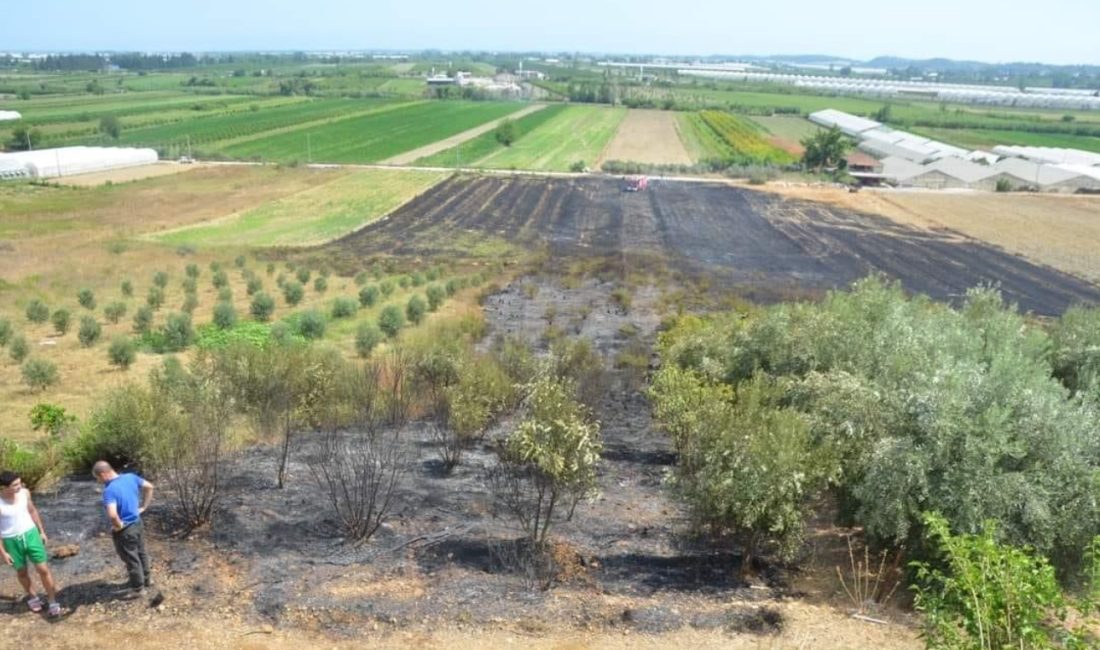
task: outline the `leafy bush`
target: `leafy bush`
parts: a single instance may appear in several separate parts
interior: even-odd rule
[[[212,324],[201,326],[197,329],[194,342],[197,347],[204,350],[218,349],[239,344],[246,344],[256,346],[262,346],[274,338],[271,327],[261,323],[246,321],[236,322],[232,328],[224,329]],[[288,342],[294,338],[288,333],[283,342]]]
[[[942,570],[927,563],[915,563],[917,583],[914,587],[916,608],[924,614],[925,640],[928,648],[998,650],[1004,648],[1085,648],[1083,639],[1065,629],[1066,603],[1051,566],[1028,549],[999,544],[996,537],[996,527],[991,521],[985,524],[981,534],[952,536],[947,520],[931,513],[925,517],[926,528],[942,559]]]
[[[0,318],[0,347],[6,346],[12,337],[13,331],[10,321],[6,319]]]
[[[1051,334],[1054,373],[1071,391],[1084,392],[1100,387],[1100,308],[1088,308],[1080,306],[1075,306],[1068,309],[1052,328]]]
[[[153,281],[153,285],[162,289],[166,289],[169,279],[169,277],[167,273],[163,271],[158,271],[154,273]]]
[[[19,475],[24,485],[29,489],[33,491],[41,487],[45,480],[60,463],[62,458],[60,445],[51,437],[34,444],[29,448],[18,445],[12,441],[5,439],[0,439],[0,466]]]
[[[360,304],[354,299],[345,297],[341,297],[334,300],[331,309],[331,315],[333,319],[339,319],[353,317],[358,310]]]
[[[48,306],[39,299],[32,299],[28,304],[26,308],[25,313],[27,320],[37,324],[46,322],[50,315],[50,310]]]
[[[374,348],[383,341],[383,334],[377,325],[370,322],[363,322],[358,327],[356,332],[355,343],[356,350],[359,356],[363,358],[369,357]]]
[[[186,266],[185,271],[187,278],[191,280],[195,280],[199,277],[201,273],[200,269],[198,265],[193,263],[191,263]]]
[[[425,284],[426,280],[425,274],[420,272],[415,272],[411,277],[411,285],[414,287],[419,287]]]
[[[71,320],[71,316],[69,311],[65,309],[59,309],[54,311],[51,317],[51,323],[53,324],[56,334],[62,337],[69,329]]]
[[[306,339],[313,340],[319,339],[323,337],[325,332],[327,323],[324,314],[316,310],[311,309],[301,313],[298,318],[297,323],[297,333]]]
[[[127,306],[125,302],[117,301],[108,304],[104,308],[104,315],[107,320],[113,324],[117,324],[126,313],[127,311]]]
[[[76,417],[67,413],[64,407],[48,403],[38,403],[31,410],[29,415],[32,427],[36,431],[41,431],[52,437],[59,437],[76,422]]]
[[[152,344],[153,350],[159,353],[176,352],[186,349],[193,342],[194,334],[191,317],[185,313],[175,313],[169,315]]]
[[[381,311],[378,321],[379,328],[390,338],[395,338],[405,324],[405,318],[398,306],[388,305]]]
[[[246,264],[246,258],[242,255],[238,255],[234,261],[234,265],[238,268],[244,268]]]
[[[228,286],[229,282],[228,274],[223,270],[219,269],[213,273],[212,280],[212,284],[217,290]]]
[[[394,292],[395,288],[394,284],[392,280],[383,280],[379,286],[382,295],[388,297]]]
[[[270,276],[274,274],[276,267],[274,263],[270,262],[266,264],[266,274]]]
[[[230,329],[237,323],[237,316],[236,311],[232,303],[223,301],[218,303],[214,308],[213,317],[213,322],[219,329]]]
[[[9,356],[17,363],[22,363],[29,353],[29,346],[24,336],[20,334],[17,334],[12,337],[8,346]]]
[[[311,273],[308,268],[302,267],[297,270],[296,275],[297,279],[300,284],[304,285],[308,283],[311,277]]]
[[[365,271],[359,271],[354,277],[354,281],[357,286],[362,287],[369,281],[370,275]]]
[[[403,275],[398,278],[398,286],[403,289],[409,288],[412,283],[412,278],[408,275]]]
[[[422,322],[427,312],[427,306],[421,297],[414,295],[409,300],[407,304],[405,313],[408,321],[414,325],[417,325]]]
[[[85,422],[80,432],[66,448],[65,455],[74,471],[82,473],[88,472],[97,460],[107,460],[118,470],[141,464],[147,460],[156,407],[147,389],[137,384],[129,384],[109,391]]]
[[[108,349],[108,359],[110,364],[124,370],[128,369],[136,359],[136,346],[132,339],[124,335],[120,335],[113,338]]]
[[[275,310],[275,302],[273,298],[264,292],[259,292],[253,296],[250,307],[250,312],[253,318],[261,322],[266,322],[270,320]]]
[[[428,303],[428,307],[429,311],[434,312],[442,305],[446,298],[446,293],[444,289],[437,285],[431,285],[426,290],[426,295]]]
[[[323,293],[327,290],[328,286],[327,279],[322,276],[318,276],[314,281],[314,288],[315,292],[319,293]]]
[[[263,290],[263,281],[257,277],[254,277],[247,281],[246,290],[247,296],[252,296]]]
[[[150,331],[154,318],[153,309],[147,306],[143,306],[138,309],[133,318],[133,329],[135,333],[144,334]]]
[[[102,333],[102,327],[94,317],[90,316],[82,316],[80,320],[80,324],[78,332],[78,337],[80,344],[84,347],[90,347],[96,344],[100,338]]]
[[[372,285],[362,288],[358,295],[360,304],[364,307],[373,307],[377,302],[380,295],[380,290],[375,286]]]
[[[58,382],[59,377],[56,365],[50,361],[36,357],[32,357],[24,362],[21,371],[24,384],[33,390],[42,391]]]
[[[217,294],[217,300],[220,302],[227,302],[232,301],[233,297],[232,288],[225,286],[218,289]]]
[[[294,282],[288,282],[283,285],[283,296],[288,305],[293,306],[297,305],[304,298],[304,290],[301,284]]]
[[[78,291],[77,297],[79,306],[89,310],[94,310],[96,306],[96,300],[93,291],[89,288],[83,288]]]
[[[159,310],[163,305],[165,298],[165,294],[163,289],[157,286],[152,286],[147,293],[146,302],[147,306],[154,310]]]
[[[196,294],[186,294],[184,301],[181,306],[181,311],[188,314],[193,314],[194,310],[198,307],[198,299]]]
[[[120,290],[123,296],[128,298],[133,296],[133,283],[129,280],[123,280],[120,285]]]

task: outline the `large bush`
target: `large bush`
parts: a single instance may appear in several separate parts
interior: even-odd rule
[[[68,332],[71,321],[71,315],[69,311],[65,309],[59,309],[54,311],[51,317],[51,322],[53,325],[57,335],[62,336]]]
[[[400,309],[394,305],[388,305],[381,311],[378,321],[379,328],[390,338],[395,338],[405,324],[405,319]]]
[[[78,331],[78,337],[80,344],[84,347],[90,347],[96,344],[100,338],[102,333],[102,327],[94,317],[90,316],[82,316],[80,320],[80,325]]]
[[[139,466],[148,461],[154,418],[157,408],[149,391],[144,387],[137,384],[129,384],[109,391],[82,426],[80,432],[66,449],[66,455],[74,470],[83,473],[90,470],[97,460],[107,460],[117,469]]]
[[[43,323],[47,321],[50,315],[50,310],[48,306],[40,300],[36,299],[32,299],[28,304],[25,310],[27,320],[33,323]]]
[[[35,357],[32,357],[24,363],[21,370],[23,381],[28,387],[34,390],[42,391],[58,382],[59,377],[56,364],[48,360]]]
[[[11,339],[13,331],[10,321],[0,318],[0,347],[6,346]]]

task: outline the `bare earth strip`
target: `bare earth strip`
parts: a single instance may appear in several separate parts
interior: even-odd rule
[[[117,183],[133,181],[175,174],[192,170],[204,166],[200,164],[184,165],[172,162],[163,161],[157,163],[135,167],[131,167],[59,178],[54,180],[59,184],[82,187],[92,187],[104,184],[108,182]]]
[[[692,158],[686,149],[680,136],[675,112],[654,110],[631,109],[621,124],[615,136],[604,152],[601,162],[611,160],[653,164],[692,164]]]
[[[385,160],[380,163],[386,165],[407,165],[423,157],[430,156],[458,145],[481,135],[497,127],[500,122],[507,119],[516,119],[545,108],[546,104],[533,104],[506,116],[434,143],[397,155]]]
[[[1100,197],[1051,195],[1047,194],[1004,194],[973,192],[910,191],[902,190],[864,191],[854,194],[842,189],[771,184],[764,190],[799,198],[823,201],[858,212],[878,214],[900,223],[940,232],[947,229],[990,243],[1007,251],[1095,283],[1100,281]]]

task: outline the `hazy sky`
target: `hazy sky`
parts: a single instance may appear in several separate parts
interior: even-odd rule
[[[0,0],[0,15],[6,28],[0,32],[0,50],[237,50],[424,49],[532,50],[691,54],[775,54],[820,53],[864,59],[884,54],[916,58],[944,57],[995,62],[1016,61],[1100,64],[1100,0],[752,0],[709,0],[690,2],[643,0],[382,0]]]

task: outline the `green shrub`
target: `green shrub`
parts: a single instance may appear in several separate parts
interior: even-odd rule
[[[370,277],[366,271],[360,271],[354,276],[354,281],[357,286],[362,287],[368,282]]]
[[[80,320],[80,325],[78,331],[78,337],[80,344],[84,347],[90,347],[96,344],[100,339],[102,332],[102,327],[94,317],[90,316],[82,316]]]
[[[80,433],[66,446],[65,455],[74,472],[86,473],[97,460],[106,460],[118,469],[140,465],[147,460],[155,415],[157,408],[148,390],[138,384],[130,384],[109,391],[82,426]]]
[[[158,271],[154,273],[153,281],[153,285],[163,290],[166,288],[169,280],[169,277],[167,273],[163,271]]]
[[[196,294],[198,289],[197,280],[196,278],[188,277],[183,280],[182,285],[183,289],[186,294]]]
[[[76,422],[77,418],[67,413],[64,407],[48,403],[38,403],[31,410],[29,415],[32,428],[36,431],[41,431],[52,437],[59,437]]]
[[[152,326],[154,318],[154,314],[153,309],[147,306],[143,306],[138,309],[133,318],[133,329],[135,333],[142,334],[149,332]]]
[[[0,439],[0,467],[13,472],[21,478],[24,486],[33,491],[39,489],[60,463],[62,458],[60,445],[50,437],[27,448],[5,439]]]
[[[134,292],[132,282],[129,280],[123,280],[120,285],[120,290],[123,296],[128,298],[132,297]]]
[[[446,395],[448,406],[448,426],[464,441],[479,439],[494,422],[499,415],[515,407],[519,396],[514,384],[502,366],[493,357],[484,355],[472,355],[459,364],[456,382],[447,389]]]
[[[1073,392],[1086,392],[1100,387],[1100,308],[1092,307],[1075,306],[1067,310],[1051,329],[1052,354],[1055,376]]]
[[[246,264],[246,259],[244,255],[240,255],[235,258],[234,263],[237,268],[244,268]]]
[[[319,276],[314,281],[314,288],[315,292],[319,293],[323,293],[327,290],[328,286],[326,278]]]
[[[396,289],[392,280],[383,280],[379,285],[380,290],[383,296],[389,297],[394,291]]]
[[[278,344],[283,345],[287,344],[295,338],[293,330],[288,323],[282,322],[277,322],[271,325],[270,332],[271,340]]]
[[[12,337],[13,331],[10,321],[0,318],[0,347],[6,346]]]
[[[94,310],[96,306],[96,300],[93,291],[89,288],[83,288],[78,291],[77,297],[79,306],[89,310]]]
[[[223,267],[221,263],[217,261],[212,261],[209,265],[209,269],[213,275],[214,274],[221,272]]]
[[[420,272],[416,272],[411,278],[411,283],[413,287],[419,287],[425,284],[426,280],[425,275]]]
[[[300,303],[304,296],[304,290],[301,284],[294,282],[286,282],[283,287],[283,296],[288,305],[294,306]]]
[[[445,291],[447,296],[452,296],[458,291],[459,287],[458,280],[454,278],[452,278],[445,283]]]
[[[247,281],[246,290],[247,296],[252,296],[259,292],[263,290],[263,281],[255,277]]]
[[[266,322],[270,320],[275,310],[275,302],[273,298],[267,294],[261,291],[253,296],[250,307],[250,313],[255,320],[262,322]]]
[[[254,346],[262,346],[272,339],[271,327],[261,323],[248,321],[237,322],[232,328],[224,329],[212,324],[208,324],[198,328],[195,337],[195,345],[199,348],[205,350],[219,349],[238,344],[246,344]]]
[[[53,325],[56,333],[60,336],[66,334],[69,329],[71,321],[71,316],[69,311],[65,309],[59,309],[54,311],[51,317],[51,322]]]
[[[360,304],[354,299],[345,297],[341,297],[334,300],[331,309],[331,317],[334,319],[339,319],[353,317],[358,310]]]
[[[412,283],[412,278],[408,275],[402,275],[398,280],[398,284],[400,288],[405,289],[409,288]]]
[[[23,382],[31,389],[41,391],[57,383],[59,377],[56,365],[50,361],[35,357],[31,357],[24,362],[21,369]]]
[[[316,310],[310,310],[300,313],[297,324],[297,333],[306,339],[313,340],[323,338],[327,324],[324,314]]]
[[[127,306],[125,302],[117,301],[108,304],[104,308],[104,315],[107,320],[113,324],[117,324],[126,313],[127,311]]]
[[[8,345],[9,355],[16,363],[22,363],[29,353],[29,346],[24,336],[20,334],[15,334],[11,339]]]
[[[300,284],[304,285],[308,283],[311,277],[311,272],[308,268],[302,267],[297,270],[296,275],[297,279]]]
[[[228,286],[229,282],[228,274],[223,270],[219,269],[213,273],[212,280],[212,284],[217,290]]]
[[[392,338],[396,337],[405,324],[405,319],[400,309],[394,305],[389,305],[384,307],[379,316],[378,325],[381,330],[387,337]]]
[[[380,296],[380,290],[375,286],[371,285],[361,289],[358,295],[360,304],[364,307],[371,307],[376,304]]]
[[[199,302],[196,294],[186,294],[184,301],[181,306],[181,311],[188,314],[193,314],[194,310],[198,307]]]
[[[270,276],[274,274],[276,267],[274,263],[270,262],[266,264],[266,274]]]
[[[198,265],[193,263],[191,263],[186,266],[185,271],[186,277],[192,281],[197,280],[201,273],[200,269]]]
[[[217,300],[220,302],[227,302],[232,301],[233,297],[232,288],[225,286],[218,289],[217,296]]]
[[[185,349],[193,342],[194,334],[191,317],[185,313],[175,313],[168,316],[152,346],[156,352],[160,353],[181,351]]]
[[[1027,549],[1003,545],[997,541],[996,526],[988,521],[980,534],[953,536],[946,520],[937,515],[926,515],[925,522],[930,540],[937,548],[942,568],[919,562],[915,563],[917,583],[914,587],[916,608],[923,613],[926,646],[930,648],[959,649],[1046,648],[1085,648],[1084,640],[1079,638],[1074,642],[1066,638],[1075,636],[1065,629],[1066,603],[1052,568],[1046,560]]]
[[[434,312],[442,305],[446,298],[446,294],[444,289],[437,285],[431,285],[426,290],[426,294],[429,311]]]
[[[213,322],[219,329],[230,329],[236,324],[237,320],[236,310],[231,302],[218,302],[214,309],[213,316]]]
[[[49,318],[50,314],[50,310],[48,306],[39,299],[32,299],[26,307],[25,314],[28,321],[38,324],[46,322]]]
[[[417,325],[422,322],[427,312],[427,306],[421,297],[414,295],[409,300],[407,304],[405,313],[408,321],[414,325]]]
[[[152,286],[147,293],[146,302],[147,306],[154,310],[159,310],[163,304],[165,299],[165,294],[163,289],[157,286]]]
[[[110,364],[123,370],[128,369],[136,359],[136,346],[132,339],[124,335],[120,335],[113,338],[108,349],[108,359]]]
[[[370,322],[363,322],[357,328],[355,340],[356,351],[360,357],[364,358],[368,357],[377,345],[383,340],[384,336],[378,326]]]

